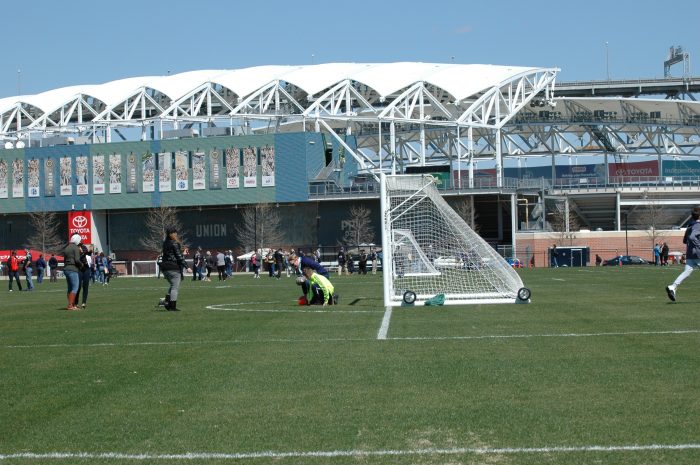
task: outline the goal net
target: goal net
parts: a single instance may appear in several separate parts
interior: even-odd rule
[[[444,294],[444,304],[454,304],[511,303],[529,300],[529,291],[525,290],[519,294],[524,285],[517,272],[454,211],[440,195],[431,176],[423,175],[381,175],[382,226],[384,281],[384,306],[399,306],[404,300],[404,296],[415,297],[415,303],[420,304],[440,294]]]

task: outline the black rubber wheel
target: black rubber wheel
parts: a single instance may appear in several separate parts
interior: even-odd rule
[[[517,295],[518,299],[522,301],[527,301],[530,299],[531,295],[531,291],[527,288],[523,287],[518,290]]]
[[[411,291],[406,291],[403,295],[403,301],[407,304],[413,304],[415,301],[417,296],[416,296],[415,292]]]

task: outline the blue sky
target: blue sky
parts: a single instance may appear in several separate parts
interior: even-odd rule
[[[69,85],[101,83],[130,76],[160,75],[198,69],[233,69],[266,64],[304,64],[334,62],[383,62],[404,61],[472,63],[552,67],[561,67],[560,81],[606,79],[608,72],[611,79],[662,77],[669,46],[682,45],[690,54],[692,75],[700,75],[700,39],[700,0],[673,0],[662,2],[647,0],[474,1],[354,0],[350,2],[310,0],[280,1],[170,0],[166,1],[122,0],[112,2],[76,0],[38,0],[31,2],[4,2],[2,9],[2,59],[0,63],[0,97],[31,94]],[[674,76],[683,74],[681,63],[672,68]]]

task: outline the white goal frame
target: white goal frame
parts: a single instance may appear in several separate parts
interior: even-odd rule
[[[523,303],[529,302],[529,290],[525,289],[518,273],[450,207],[437,190],[434,177],[427,175],[389,175],[382,173],[380,179],[384,307],[412,304],[404,299],[407,293],[414,294],[415,300],[412,305],[420,305],[439,294],[445,295],[444,304],[468,304]],[[440,230],[425,231],[430,224],[439,226]],[[434,251],[445,253],[446,257],[435,257]],[[420,220],[430,217],[429,221]]]

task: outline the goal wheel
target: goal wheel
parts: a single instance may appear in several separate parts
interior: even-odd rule
[[[531,291],[527,288],[523,287],[518,290],[517,295],[518,299],[522,301],[527,301],[530,299],[531,295]]]
[[[411,291],[405,291],[403,295],[403,301],[407,304],[413,304],[415,301],[417,297],[415,292]]]

